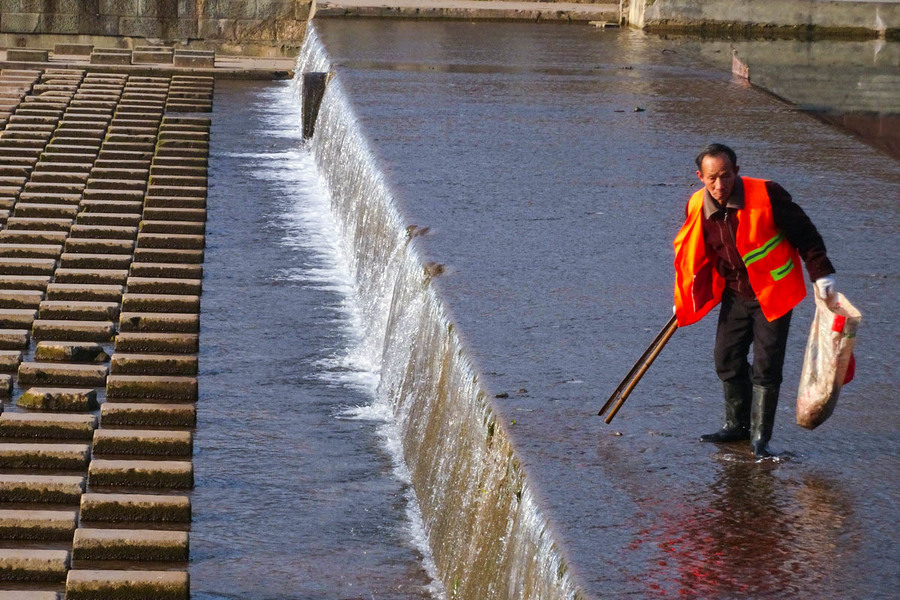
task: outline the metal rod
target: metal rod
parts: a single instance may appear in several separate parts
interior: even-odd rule
[[[667,332],[672,325],[677,322],[676,317],[673,315],[663,328],[657,335],[652,342],[632,367],[626,376],[622,380],[603,406],[598,413],[598,416],[602,416],[607,410],[622,390],[634,375]]]
[[[670,325],[664,336],[635,375],[631,381],[622,393],[619,399],[605,420],[608,425],[611,422],[634,388],[652,364],[674,333],[678,326],[676,321],[674,324],[670,320]]]

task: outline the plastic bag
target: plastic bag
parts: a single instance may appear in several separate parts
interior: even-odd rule
[[[852,376],[848,369],[853,361],[852,352],[857,329],[862,317],[842,293],[831,295],[828,302],[815,296],[816,310],[805,354],[797,400],[797,424],[803,427],[813,429],[827,420],[834,410],[841,388]]]

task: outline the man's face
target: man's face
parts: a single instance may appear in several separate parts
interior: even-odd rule
[[[732,164],[730,158],[725,154],[717,154],[715,155],[706,155],[702,161],[701,169],[697,171],[697,176],[703,183],[706,189],[717,202],[722,203],[727,200],[733,190],[738,171],[738,166]]]

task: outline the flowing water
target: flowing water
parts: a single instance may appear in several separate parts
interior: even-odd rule
[[[803,598],[892,598],[900,585],[898,554],[900,414],[894,399],[899,331],[892,311],[899,284],[898,211],[899,163],[712,67],[687,45],[634,32],[513,24],[343,21],[319,21],[300,62],[304,70],[334,69],[312,145],[331,203],[358,298],[365,339],[376,349],[380,376],[373,404],[389,408],[440,576],[451,598],[571,597],[579,587],[588,597]],[[857,345],[858,379],[845,390],[833,419],[813,433],[793,426],[792,404],[813,303],[805,302],[795,313],[774,445],[785,452],[781,461],[753,462],[743,446],[700,445],[695,437],[721,425],[721,391],[711,366],[713,320],[679,331],[611,428],[593,414],[671,313],[671,240],[681,222],[685,199],[697,185],[691,164],[698,149],[713,140],[736,147],[743,174],[774,179],[787,187],[821,230],[838,270],[838,285],[865,315]]]

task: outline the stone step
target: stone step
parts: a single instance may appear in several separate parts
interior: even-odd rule
[[[171,263],[182,264],[202,264],[204,260],[204,250],[181,250],[167,249],[145,248],[136,248],[134,252],[134,262],[141,262]]]
[[[191,428],[196,426],[196,406],[191,404],[163,404],[141,403],[108,402],[101,405],[101,426],[106,427],[160,427]]]
[[[101,456],[120,455],[184,457],[191,458],[193,449],[191,432],[183,431],[122,429],[102,428],[95,431],[93,439],[93,453],[95,457]]]
[[[119,182],[129,181],[140,181],[146,183],[149,177],[149,169],[104,168],[98,168],[96,167],[91,170],[91,177],[100,180]]]
[[[52,244],[59,246],[65,243],[68,236],[68,230],[62,231],[34,230],[14,229],[5,229],[0,232],[0,244]]]
[[[0,290],[0,308],[23,309],[35,309],[39,307],[44,296],[44,292],[37,290]]]
[[[42,410],[66,412],[87,412],[99,408],[96,396],[96,390],[92,388],[79,389],[75,388],[31,387],[20,396],[17,403],[20,407],[38,410]]]
[[[22,362],[19,367],[18,374],[19,385],[35,385],[44,386],[51,385],[89,387],[99,387],[105,385],[107,370],[106,365],[39,362]]]
[[[80,207],[87,212],[106,213],[141,214],[143,209],[143,202],[139,201],[104,199],[85,199],[80,202]]]
[[[177,531],[122,529],[103,529],[79,528],[74,535],[72,556],[74,560],[106,561],[110,560],[125,561],[183,562],[188,561],[189,547],[189,537],[187,532]]]
[[[22,350],[28,347],[30,340],[30,332],[27,330],[5,329],[0,329],[0,349],[5,350]]]
[[[0,275],[53,275],[57,262],[53,259],[27,258],[0,258]]]
[[[198,279],[143,277],[130,276],[127,281],[127,288],[129,293],[144,294],[155,294],[186,295],[199,296],[202,290],[202,280]]]
[[[197,235],[201,236],[206,235],[206,223],[199,221],[141,221],[141,233],[155,233],[187,235],[193,236]]]
[[[65,152],[58,149],[49,149],[40,156],[40,161],[47,164],[47,169],[61,169],[64,167],[58,167],[53,163],[70,164],[77,164],[83,166],[79,169],[85,172],[89,171],[93,162],[96,157],[94,152],[89,152],[85,153],[81,152]]]
[[[15,207],[13,217],[38,218],[73,219],[77,216],[79,209],[78,205],[55,204],[41,203],[32,203],[18,202]]]
[[[80,238],[70,237],[65,244],[65,252],[70,253],[101,254],[131,254],[135,246],[135,242],[131,239],[114,239]]]
[[[60,257],[60,267],[67,269],[98,269],[117,270],[128,269],[132,261],[132,254],[107,254],[63,252]]]
[[[93,321],[45,320],[39,319],[33,322],[32,329],[34,340],[75,341],[106,342],[112,341],[115,336],[115,325],[111,322]]]
[[[72,239],[126,240],[133,242],[137,236],[139,227],[131,226],[88,225],[84,224],[76,224],[71,227],[70,235]]]
[[[59,470],[82,470],[86,468],[90,460],[91,448],[90,444],[68,443],[34,443],[0,442],[0,469],[36,469]]]
[[[137,235],[137,246],[141,248],[158,248],[171,249],[202,250],[205,246],[205,235],[191,235],[168,233],[151,233],[143,231]]]
[[[183,166],[175,165],[155,164],[150,169],[150,176],[166,175],[200,177],[207,178],[208,172],[206,166]]]
[[[101,523],[114,523],[118,522],[135,523],[191,523],[191,502],[187,496],[169,495],[97,493],[86,493],[81,497],[80,518],[82,522]]]
[[[0,540],[61,540],[71,541],[76,528],[77,510],[6,510],[0,509]],[[0,595],[0,600],[4,597]]]
[[[46,231],[50,231],[68,233],[73,223],[73,219],[32,218],[12,217],[7,221],[7,227],[9,231],[17,230]]]
[[[129,312],[200,313],[200,297],[192,295],[172,294],[152,294],[132,293],[128,291],[123,295],[122,304],[122,311]],[[0,292],[0,305],[2,305],[2,292]]]
[[[109,226],[136,227],[140,222],[142,218],[141,214],[133,213],[107,213],[94,212],[90,213],[82,213],[78,215],[77,224],[82,225]]]
[[[145,332],[168,333],[199,333],[200,319],[198,314],[194,313],[144,313],[124,312],[120,314],[119,326],[120,332]]]
[[[24,192],[37,195],[50,194],[57,194],[78,196],[85,190],[85,184],[78,182],[58,182],[36,181],[33,179],[25,185]]]
[[[110,359],[100,344],[92,342],[41,341],[36,346],[34,356],[35,361],[40,362],[94,363],[104,363]]]
[[[83,196],[85,200],[114,201],[128,201],[141,202],[144,197],[144,189],[121,189],[89,188],[84,191]]]
[[[68,301],[53,301],[45,300],[40,305],[39,313],[41,319],[54,320],[113,321],[119,316],[119,304],[114,302]]]
[[[37,192],[25,190],[19,196],[19,204],[41,204],[71,206],[76,206],[81,202],[82,194],[51,193]]]
[[[0,350],[0,372],[11,373],[17,371],[19,363],[21,362],[23,355],[21,351],[15,350]],[[184,373],[188,375],[192,373]]]
[[[192,209],[206,209],[206,198],[201,198],[170,196],[163,196],[157,195],[151,190],[144,200],[144,206],[148,208],[169,208]]]
[[[155,278],[173,278],[198,280],[202,279],[203,271],[202,265],[198,264],[154,263],[135,261],[130,268],[130,275],[134,277]]]
[[[189,573],[182,571],[154,571],[86,570],[74,569],[69,571],[66,583],[66,600],[96,600],[100,599],[145,600],[189,600],[190,594]]]
[[[62,246],[58,244],[35,244],[13,243],[0,243],[0,257],[7,258],[46,258],[55,259],[59,258],[62,252]]]
[[[198,334],[172,333],[121,332],[115,338],[115,352],[138,353],[152,352],[180,354],[196,354],[199,350],[199,338]],[[14,347],[5,349],[18,349]]]
[[[207,213],[205,209],[191,208],[160,208],[146,207],[143,211],[142,216],[143,220],[152,221],[177,221],[200,222],[205,222],[207,218]]]
[[[77,476],[0,474],[0,502],[35,503],[70,504],[77,504],[84,490],[86,481],[84,477]]]
[[[92,440],[94,431],[97,425],[97,417],[90,414],[19,413],[5,412],[0,417],[0,436],[5,439],[15,438],[34,439],[65,439]],[[94,390],[81,390],[86,393]]]
[[[37,316],[37,312],[33,309],[0,309],[0,328],[7,329],[30,329],[33,322]]]
[[[112,302],[119,303],[125,287],[119,285],[77,284],[49,283],[46,289],[46,299],[54,301],[71,301]]]
[[[0,581],[11,582],[65,582],[70,563],[70,552],[59,550],[13,549],[0,549]]]
[[[198,385],[196,377],[165,375],[108,375],[106,382],[106,396],[108,401],[118,401],[177,402],[196,402],[198,394]]]
[[[128,270],[120,269],[71,269],[61,268],[56,270],[55,275],[55,282],[69,284],[108,285],[124,286],[128,276]]]
[[[193,487],[193,464],[189,461],[151,460],[115,460],[98,458],[91,461],[88,472],[88,481],[91,486],[105,487],[152,488],[183,489],[189,489]]]
[[[111,359],[110,368],[110,373],[116,375],[171,375],[196,377],[198,372],[198,360],[196,355],[137,354],[116,352]]]

